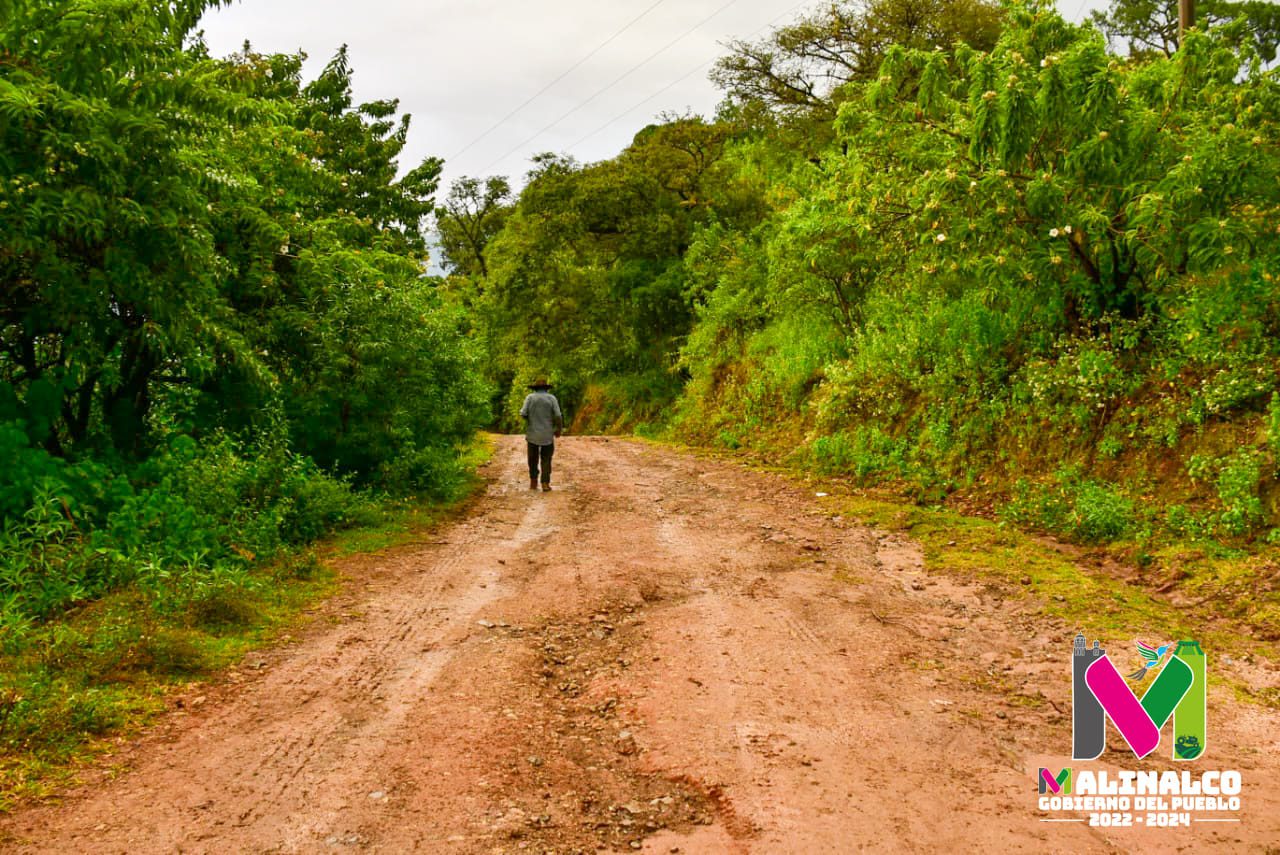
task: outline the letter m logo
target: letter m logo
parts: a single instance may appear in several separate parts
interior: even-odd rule
[[[1041,767],[1039,771],[1038,782],[1038,793],[1043,794],[1047,793],[1069,795],[1072,791],[1070,767],[1062,769],[1055,778],[1050,769]]]

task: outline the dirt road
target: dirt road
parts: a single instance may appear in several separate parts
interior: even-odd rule
[[[1280,840],[1277,716],[1213,695],[1212,762],[1191,768],[1235,768],[1245,776],[1243,821],[1172,830],[1091,828],[1082,823],[1043,823],[1035,805],[1037,767],[1070,765],[1068,654],[1073,628],[1048,624],[1019,596],[925,572],[914,545],[834,516],[814,495],[780,479],[632,442],[568,437],[557,452],[558,489],[550,494],[528,492],[520,438],[504,438],[487,472],[489,486],[469,514],[418,544],[346,564],[348,589],[293,643],[251,657],[195,707],[194,700],[122,755],[126,771],[95,777],[56,805],[28,809],[0,821],[0,838],[21,852],[489,852],[816,853],[864,851],[1257,851]],[[1111,750],[1107,768],[1162,768]]]

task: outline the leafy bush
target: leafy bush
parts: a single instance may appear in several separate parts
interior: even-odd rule
[[[1134,501],[1103,485],[1089,480],[1079,485],[1073,497],[1073,512],[1070,518],[1070,533],[1075,539],[1088,543],[1100,543],[1121,538],[1133,532],[1136,522]]]
[[[1104,483],[1083,478],[1078,468],[1067,468],[1057,473],[1052,484],[1042,485],[1022,479],[1016,483],[1012,497],[1001,509],[1001,515],[1010,520],[1064,536],[1082,543],[1101,543],[1137,534],[1140,521],[1134,501]]]
[[[678,430],[709,438],[759,426],[785,451],[799,426],[808,434],[807,460],[816,470],[895,482],[930,498],[956,485],[995,494],[1014,484],[1006,515],[1087,543],[1147,535],[1152,528],[1198,537],[1254,538],[1273,526],[1280,424],[1276,377],[1280,377],[1280,295],[1274,272],[1280,257],[1280,185],[1280,151],[1268,143],[1280,130],[1280,100],[1274,76],[1259,66],[1236,30],[1191,34],[1174,56],[1111,56],[1101,35],[1036,4],[1008,6],[999,39],[989,51],[951,44],[889,47],[877,75],[832,92],[834,142],[803,159],[761,154],[793,133],[768,126],[728,148],[744,182],[766,181],[769,213],[747,227],[712,222],[700,228],[684,258],[686,280],[695,286],[697,316],[680,357],[691,378],[679,407]],[[1198,453],[1212,465],[1189,482],[1182,466]]]
[[[1221,524],[1227,533],[1234,535],[1245,534],[1263,522],[1263,508],[1258,492],[1262,477],[1262,467],[1260,457],[1252,450],[1244,449],[1224,460],[1218,470],[1215,486],[1223,508],[1220,518]]]
[[[115,581],[124,566],[119,553],[108,548],[90,548],[78,532],[61,499],[42,489],[21,520],[6,520],[0,528],[0,595],[3,599],[1,632],[20,637],[34,619],[46,618],[70,606],[98,595]],[[12,637],[6,637],[6,644],[13,644]]]
[[[114,509],[66,499],[94,491],[73,476],[99,470],[56,467],[59,481],[47,476],[35,489],[34,499],[21,517],[0,523],[0,628],[11,646],[31,630],[33,620],[42,620],[135,582],[160,612],[219,611],[218,598],[235,600],[249,581],[252,562],[272,558],[288,547],[303,545],[357,517],[368,501],[354,493],[349,484],[320,472],[314,463],[267,439],[252,447],[221,434],[201,445],[181,436],[133,472],[136,485],[122,491]],[[440,454],[446,465],[456,465],[452,454]],[[104,515],[103,524],[94,527],[97,515]],[[437,472],[432,482],[444,480]]]

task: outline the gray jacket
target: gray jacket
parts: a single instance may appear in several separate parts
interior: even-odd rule
[[[526,421],[526,440],[533,445],[545,446],[554,444],[555,432],[563,428],[563,419],[560,407],[555,396],[548,392],[539,390],[528,394],[519,413]]]

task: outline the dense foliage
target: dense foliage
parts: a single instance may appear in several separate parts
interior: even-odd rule
[[[510,377],[546,368],[559,379],[582,428],[649,425],[685,439],[757,448],[864,482],[892,481],[933,502],[951,495],[996,501],[1005,515],[1089,541],[1174,536],[1251,538],[1277,531],[1278,367],[1280,231],[1280,81],[1265,65],[1270,39],[1255,13],[1189,36],[1177,51],[1112,54],[1104,32],[1070,24],[1042,4],[983,7],[884,1],[883,21],[911,20],[898,44],[887,44],[861,7],[837,5],[753,45],[737,45],[716,72],[730,95],[715,121],[680,118],[648,128],[616,160],[585,166],[544,159],[487,250],[489,275],[473,277],[470,294],[507,311],[478,316]],[[1157,25],[1134,0],[1118,0],[1108,15]],[[674,139],[693,130],[715,144],[703,160]],[[687,172],[683,193],[670,178],[673,165]],[[1211,20],[1224,21],[1234,7],[1222,3]]]
[[[1179,3],[1174,0],[1115,0],[1108,9],[1092,12],[1091,19],[1107,36],[1110,42],[1136,56],[1159,54],[1171,56],[1179,46]],[[1241,22],[1230,29],[1232,39],[1252,43],[1259,57],[1266,62],[1274,62],[1280,42],[1280,6],[1268,0],[1202,0],[1195,4],[1195,12],[1200,28]]]
[[[207,643],[316,569],[293,550],[372,512],[375,496],[447,494],[460,477],[459,449],[482,423],[513,427],[526,382],[549,374],[578,430],[635,430],[763,453],[862,484],[890,484],[930,503],[952,501],[1088,542],[1129,540],[1143,562],[1173,538],[1261,549],[1280,534],[1280,83],[1273,62],[1280,29],[1272,3],[1204,2],[1206,25],[1178,43],[1166,1],[1117,0],[1089,26],[1074,26],[1038,0],[876,0],[827,4],[756,43],[734,43],[713,73],[727,96],[714,117],[671,115],[643,129],[617,158],[583,165],[564,155],[540,155],[517,196],[505,178],[463,179],[437,202],[438,159],[402,168],[408,123],[394,100],[354,104],[345,50],[314,81],[301,78],[302,57],[252,52],[212,59],[192,30],[213,0],[0,0],[0,658],[0,741],[20,750],[114,728],[135,675],[196,672]],[[1280,627],[1275,597],[1251,596],[1241,610],[1271,609],[1255,626]],[[447,279],[427,277],[429,216]]]
[[[505,213],[502,228],[488,238],[483,253],[487,274],[470,279],[473,286],[462,291],[488,345],[494,378],[508,393],[498,411],[505,424],[513,424],[526,381],[536,374],[554,374],[567,396],[576,398],[586,378],[605,375],[640,408],[645,400],[669,398],[679,387],[670,372],[676,342],[692,321],[681,259],[698,228],[718,217],[740,217],[755,201],[738,193],[732,180],[718,182],[714,198],[706,192],[721,173],[725,143],[731,132],[731,124],[684,117],[642,132],[628,151],[616,160],[586,167],[552,154],[540,159],[518,201]],[[467,269],[449,253],[454,269]]]
[[[205,603],[252,582],[250,567],[368,511],[357,488],[416,493],[446,493],[459,478],[458,448],[485,419],[488,395],[457,311],[444,303],[425,271],[424,219],[433,211],[440,161],[432,159],[402,172],[397,161],[409,127],[394,101],[353,104],[350,67],[342,50],[315,81],[301,80],[301,56],[263,56],[249,50],[225,60],[211,58],[191,31],[209,4],[200,0],[5,0],[0,3],[0,514],[0,639],[9,653],[20,651],[39,621],[129,585],[146,594],[152,608],[197,620]]]

